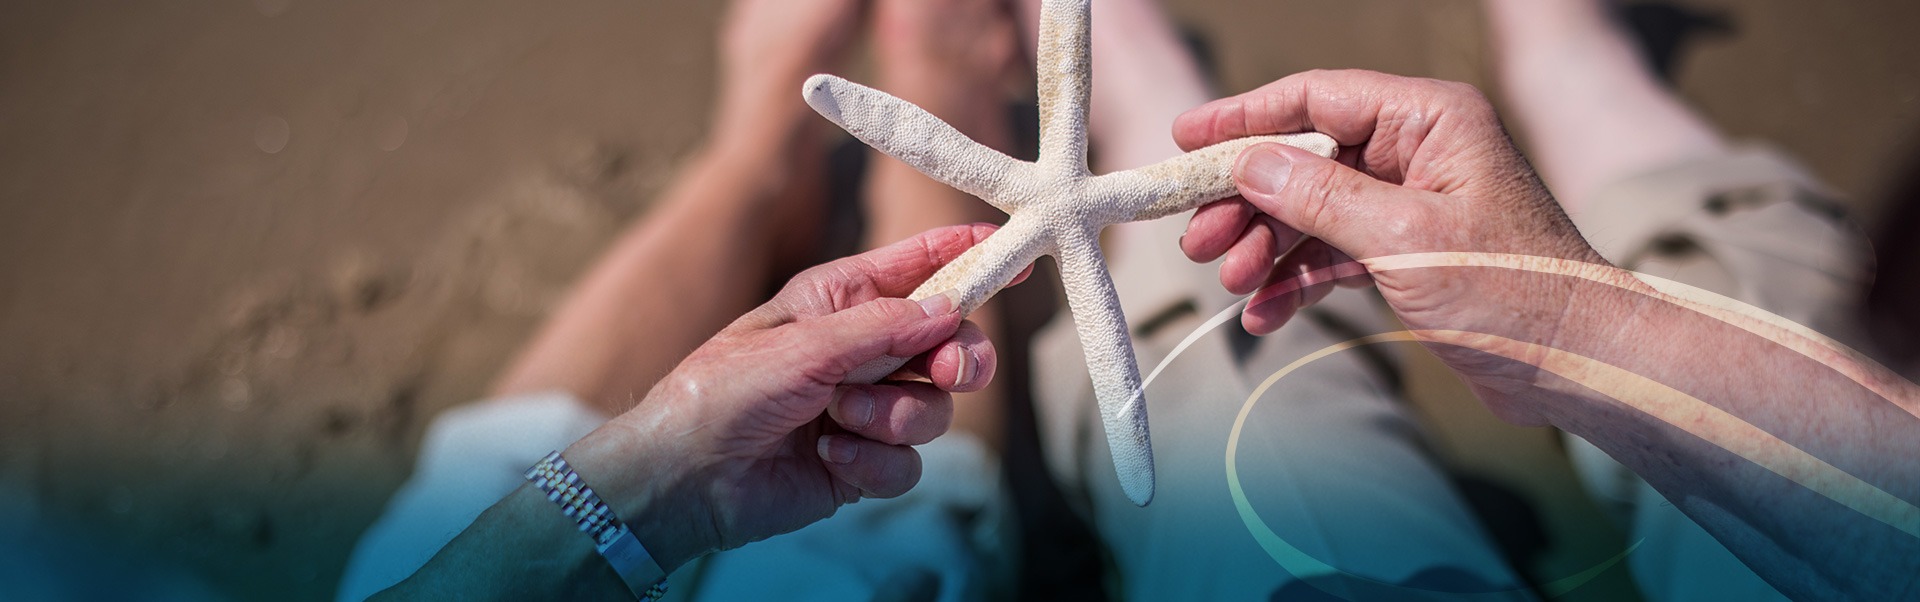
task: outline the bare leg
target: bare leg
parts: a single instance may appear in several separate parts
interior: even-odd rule
[[[1018,28],[1004,0],[879,0],[875,7],[875,48],[881,88],[922,107],[981,143],[1005,152],[1010,150],[1012,131],[1006,109],[1006,83],[1019,55]],[[935,227],[984,221],[997,222],[1005,218],[984,202],[928,178],[900,162],[874,152],[866,190],[869,248],[887,244]],[[957,396],[954,426],[999,449],[1004,441],[1006,395],[998,380],[985,391]],[[1002,321],[998,304],[991,302],[970,317],[989,333],[1000,333]]]
[[[1498,47],[1500,81],[1506,98],[1527,136],[1531,152],[1550,187],[1570,210],[1577,210],[1608,183],[1677,162],[1726,152],[1726,143],[1716,129],[1661,83],[1630,40],[1607,13],[1606,0],[1487,0],[1486,6]]]
[[[742,0],[733,5],[722,32],[723,90],[709,140],[643,221],[634,225],[605,255],[503,375],[495,390],[500,395],[557,390],[570,392],[611,415],[626,411],[694,348],[760,301],[771,279],[814,242],[823,213],[819,122],[797,95],[804,77],[830,68],[846,47],[858,16],[859,0]]]
[[[1176,156],[1181,152],[1170,134],[1175,117],[1214,98],[1203,71],[1157,0],[1102,0],[1093,6],[1094,85],[1090,129],[1096,157],[1093,172],[1106,173],[1141,167]],[[1020,0],[1025,43],[1031,56],[1033,43],[1037,40],[1040,0]]]
[[[879,0],[875,8],[875,53],[881,88],[925,109],[981,143],[1006,153],[1013,137],[1006,112],[1005,82],[1018,57],[1017,30],[1001,0]],[[1000,221],[1003,216],[983,202],[923,176],[905,164],[875,152],[866,192],[866,207],[870,226],[866,246],[879,247],[935,227],[982,221]]]
[[[1175,117],[1215,97],[1200,65],[1157,0],[1112,0],[1097,3],[1093,11],[1095,75],[1091,119],[1091,135],[1097,151],[1096,173],[1108,173],[1150,165],[1182,153],[1170,134]]]

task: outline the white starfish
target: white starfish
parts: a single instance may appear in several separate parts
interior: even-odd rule
[[[1090,81],[1090,0],[1044,0],[1042,7],[1038,60],[1041,147],[1038,162],[1021,162],[980,144],[911,103],[834,76],[817,74],[806,82],[802,93],[811,107],[865,143],[939,181],[980,198],[1011,215],[1004,227],[933,276],[911,296],[916,300],[957,290],[963,311],[972,312],[1043,254],[1057,257],[1072,314],[1087,361],[1118,476],[1125,494],[1137,505],[1146,506],[1154,495],[1155,479],[1144,393],[1130,337],[1097,237],[1106,226],[1171,216],[1238,193],[1229,171],[1240,152],[1255,144],[1276,141],[1331,156],[1338,144],[1320,133],[1242,139],[1206,148],[1149,167],[1099,176],[1091,175],[1087,162]],[[888,358],[863,368],[852,380],[871,383],[891,375],[905,360]]]

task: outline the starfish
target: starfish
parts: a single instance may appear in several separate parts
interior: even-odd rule
[[[1022,162],[978,143],[922,109],[897,97],[829,75],[815,75],[804,84],[803,97],[816,111],[863,142],[941,182],[986,201],[1010,216],[1003,228],[935,274],[910,296],[917,300],[957,290],[962,311],[972,313],[1042,255],[1056,256],[1072,315],[1087,363],[1123,493],[1137,506],[1146,506],[1154,496],[1155,476],[1142,381],[1121,306],[1099,243],[1099,233],[1109,225],[1168,217],[1238,194],[1230,172],[1237,155],[1255,144],[1277,142],[1332,156],[1338,144],[1321,133],[1245,138],[1205,148],[1145,168],[1093,176],[1088,163],[1088,111],[1091,86],[1091,0],[1043,0],[1037,74],[1041,122],[1041,147],[1037,162]],[[900,358],[883,358],[857,371],[849,381],[872,383],[889,376],[906,361]]]

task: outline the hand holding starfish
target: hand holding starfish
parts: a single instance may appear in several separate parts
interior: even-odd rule
[[[864,142],[939,181],[980,198],[1011,216],[1002,230],[946,267],[911,295],[916,300],[953,291],[965,312],[977,308],[1043,254],[1059,259],[1069,303],[1088,363],[1120,479],[1129,498],[1143,507],[1154,497],[1154,470],[1141,379],[1116,292],[1099,245],[1099,232],[1107,226],[1175,215],[1237,193],[1230,171],[1239,152],[1261,142],[1280,142],[1331,157],[1338,145],[1320,133],[1259,137],[1226,142],[1141,169],[1096,176],[1089,171],[1087,154],[1088,109],[1091,86],[1090,51],[1090,0],[1048,0],[1043,2],[1038,53],[1041,117],[1041,149],[1038,162],[1022,162],[977,143],[911,103],[834,76],[820,75],[807,80],[803,92],[809,105]],[[856,374],[855,379],[876,381],[892,373],[903,361],[877,362]]]

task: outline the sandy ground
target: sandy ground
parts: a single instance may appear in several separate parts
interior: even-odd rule
[[[352,542],[406,473],[425,420],[475,396],[595,252],[636,215],[698,138],[711,100],[714,0],[400,0],[230,0],[193,2],[21,1],[0,1],[0,479],[14,515],[84,522],[130,554],[174,561],[224,593],[243,598],[310,599],[328,596]],[[1699,2],[1732,14],[1739,32],[1701,44],[1680,69],[1681,90],[1734,135],[1772,141],[1804,157],[1868,213],[1920,127],[1920,41],[1911,34],[1920,6],[1908,0]],[[1487,83],[1486,47],[1473,0],[1168,1],[1178,16],[1213,39],[1226,88],[1242,91],[1301,68],[1358,67]],[[1456,461],[1514,479],[1544,498],[1569,497],[1571,482],[1527,461],[1465,451]],[[1482,436],[1490,427],[1467,423],[1463,436]],[[1556,522],[1577,533],[1580,514]]]

